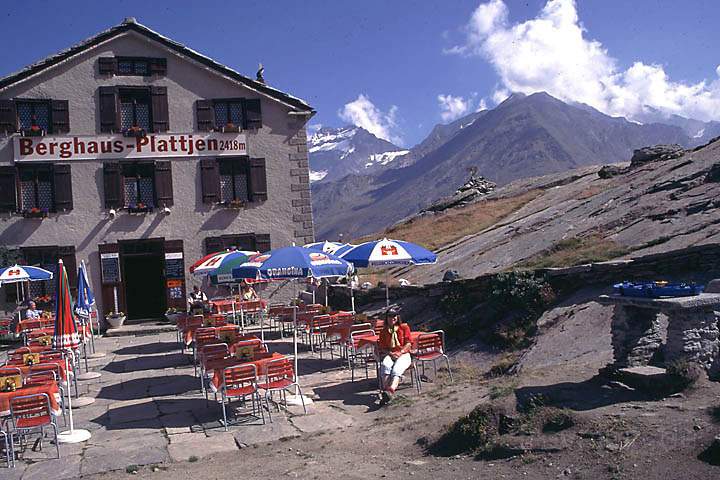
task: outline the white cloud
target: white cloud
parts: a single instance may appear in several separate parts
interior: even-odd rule
[[[510,24],[508,6],[501,0],[492,0],[478,5],[465,29],[465,41],[445,52],[469,56],[478,55],[488,59],[500,77],[501,86],[493,95],[494,101],[507,96],[505,90],[529,93],[544,91],[564,100],[586,103],[606,113],[631,118],[642,113],[645,105],[669,114],[673,113],[702,120],[720,119],[720,79],[716,78],[692,84],[674,81],[668,77],[662,66],[637,61],[624,70],[600,42],[588,37],[588,33],[580,22],[574,0],[549,0],[537,17],[520,23]],[[716,72],[720,78],[720,65]]]
[[[495,105],[497,105],[501,103],[505,100],[511,95],[510,91],[504,88],[499,88],[494,91],[492,95],[492,99]]]
[[[402,139],[398,134],[398,127],[396,119],[397,113],[397,106],[391,106],[387,113],[383,112],[375,106],[368,96],[364,94],[360,94],[357,99],[344,105],[342,109],[338,112],[339,117],[343,120],[354,125],[361,127],[379,137],[399,145],[403,143]]]
[[[489,109],[488,108],[486,101],[483,97],[478,104],[476,110],[474,111],[479,112],[485,110]]]
[[[455,96],[448,94],[441,94],[436,96],[441,110],[440,115],[443,121],[448,122],[456,119],[464,115],[471,110],[471,106],[472,100],[463,98],[462,96]]]

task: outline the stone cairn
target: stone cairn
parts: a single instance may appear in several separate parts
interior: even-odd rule
[[[440,212],[448,209],[467,205],[476,201],[492,192],[496,188],[496,184],[477,174],[477,167],[469,167],[470,177],[452,196],[441,199],[422,211],[421,213],[432,212]]]

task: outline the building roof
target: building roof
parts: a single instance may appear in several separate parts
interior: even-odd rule
[[[240,83],[253,90],[284,103],[299,112],[312,114],[316,111],[303,100],[243,75],[231,68],[216,61],[137,22],[133,17],[125,19],[122,23],[101,32],[67,49],[43,59],[26,67],[19,71],[0,78],[0,90],[4,89],[34,75],[106,41],[130,31],[138,33],[163,45],[167,48],[192,59]]]

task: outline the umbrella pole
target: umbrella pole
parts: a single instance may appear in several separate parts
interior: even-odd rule
[[[351,310],[354,314],[355,312],[355,304],[354,293],[354,289],[352,285],[350,285],[351,299]]]
[[[386,287],[386,308],[389,307],[390,303],[389,298],[389,271],[386,270],[386,283],[385,281]]]
[[[299,388],[298,381],[299,377],[298,368],[298,352],[297,329],[297,313],[298,307],[293,305],[293,337],[294,359],[294,372],[295,376],[294,380],[295,384],[295,396],[299,395]]]
[[[70,430],[68,431],[62,432],[57,435],[57,439],[59,443],[79,443],[88,440],[91,436],[89,431],[81,429],[75,430],[74,425],[72,409],[72,403],[70,391],[70,373],[67,352],[65,358],[65,364],[66,380],[68,399],[68,411]]]
[[[235,303],[235,299],[234,295],[233,284],[230,284],[230,294],[232,310],[233,318],[233,322],[236,326],[237,324],[236,312]]]

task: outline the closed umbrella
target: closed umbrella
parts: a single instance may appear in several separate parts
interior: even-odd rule
[[[90,331],[90,338],[93,352],[95,351],[94,340],[94,335],[91,316],[95,300],[93,293],[90,288],[85,264],[83,260],[78,269],[77,298],[74,311],[84,326],[89,325]],[[98,378],[102,375],[98,372],[89,372],[87,361],[88,356],[85,346],[86,337],[83,331],[83,351],[85,359],[85,373],[78,375],[78,380],[88,380]]]
[[[353,264],[356,268],[379,267],[386,267],[406,265],[415,265],[432,264],[437,261],[437,255],[421,246],[413,243],[399,240],[392,240],[384,238],[380,240],[365,242],[341,254],[340,257]],[[386,273],[386,306],[389,306],[389,279]]]
[[[233,269],[232,274],[235,279],[257,279],[272,280],[341,277],[347,276],[353,271],[353,266],[346,261],[331,254],[313,251],[302,247],[292,246],[273,250],[255,257],[249,261]],[[297,334],[297,318],[295,309],[294,314],[293,342],[296,382],[298,377]]]
[[[53,347],[58,350],[66,350],[65,360],[66,364],[66,374],[70,430],[58,434],[58,441],[65,443],[76,443],[88,440],[91,435],[89,431],[81,429],[74,429],[72,409],[72,402],[70,392],[70,371],[68,361],[68,355],[79,346],[80,342],[73,314],[67,274],[63,262],[59,259],[56,280],[56,302],[55,324],[53,338]]]

